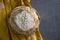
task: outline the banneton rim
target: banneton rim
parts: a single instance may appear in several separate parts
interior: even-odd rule
[[[38,13],[36,10],[31,7],[25,6],[19,6],[17,7],[13,10],[12,11],[8,20],[10,25],[11,25],[12,31],[15,31],[13,32],[19,34],[24,35],[29,35],[33,34],[36,30],[37,28],[38,30],[39,24],[39,16],[37,15]]]

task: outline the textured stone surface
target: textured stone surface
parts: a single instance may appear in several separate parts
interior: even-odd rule
[[[41,16],[41,17],[40,30],[44,39],[45,40],[60,40],[60,0],[31,0],[31,5],[36,9],[37,9]]]
[[[22,12],[17,14],[14,19],[18,27],[24,31],[30,30],[32,27],[33,29],[34,23],[35,25],[34,20],[31,14],[27,11],[22,11]]]

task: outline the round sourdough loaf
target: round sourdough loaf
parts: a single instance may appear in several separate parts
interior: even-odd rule
[[[26,6],[19,6],[17,7],[13,10],[12,11],[10,15],[9,20],[8,19],[10,26],[11,24],[12,31],[15,33],[23,35],[29,35],[33,34],[36,30],[37,28],[38,30],[39,22],[39,18],[37,14],[39,13],[34,9],[30,7]]]

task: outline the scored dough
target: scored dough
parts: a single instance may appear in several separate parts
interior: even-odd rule
[[[23,11],[22,12],[17,14],[14,18],[14,20],[17,25],[21,30],[25,31],[29,30],[34,27],[35,23],[33,18],[31,14],[29,13],[31,12],[29,12],[25,10]]]

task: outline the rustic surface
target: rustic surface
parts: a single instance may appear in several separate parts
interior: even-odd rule
[[[32,6],[36,8],[39,12],[41,16],[41,22],[40,29],[43,36],[44,40],[60,40],[60,0],[32,0],[31,2]]]

